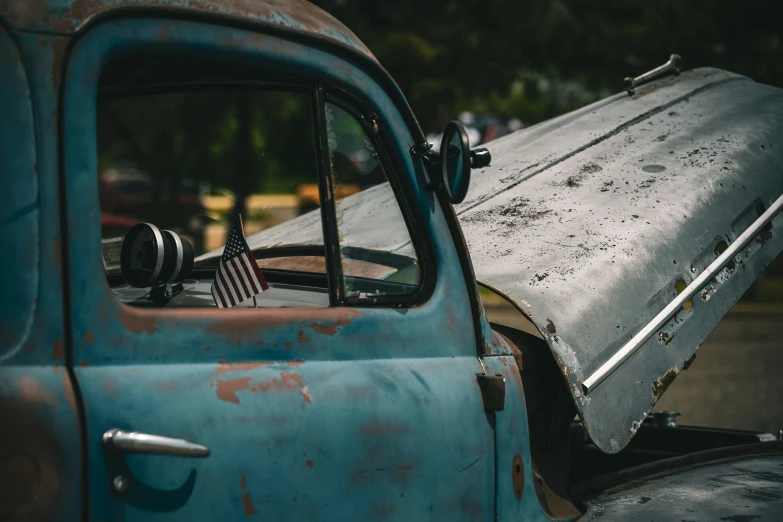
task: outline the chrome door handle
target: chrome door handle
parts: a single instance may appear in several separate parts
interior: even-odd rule
[[[103,445],[107,448],[121,452],[192,457],[206,457],[210,455],[210,449],[205,446],[185,440],[137,432],[124,431],[116,428],[106,431],[102,438]]]

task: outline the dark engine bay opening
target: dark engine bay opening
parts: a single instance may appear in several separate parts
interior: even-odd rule
[[[653,412],[642,424],[629,445],[617,454],[606,454],[591,442],[579,420],[569,392],[546,342],[533,334],[499,324],[491,323],[493,330],[510,342],[521,376],[526,400],[535,485],[539,502],[551,517],[572,517],[584,512],[583,502],[610,488],[632,480],[681,466],[758,452],[760,446],[775,445],[776,437],[768,433],[677,425],[677,412]]]

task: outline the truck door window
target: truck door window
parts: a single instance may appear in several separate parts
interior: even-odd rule
[[[406,221],[387,177],[383,162],[364,127],[373,123],[359,123],[366,120],[333,103],[327,102],[325,107],[326,125],[342,267],[344,294],[347,298],[370,298],[410,294],[417,290],[420,282],[420,264]]]
[[[120,276],[118,254],[124,234],[135,224],[143,221],[175,232],[193,244],[197,261],[191,279],[185,282],[184,291],[165,306],[215,306],[209,289],[230,227],[237,213],[242,216],[247,243],[272,289],[257,296],[258,307],[329,306],[321,212],[304,215],[318,199],[318,177],[310,87],[241,78],[245,71],[236,72],[221,63],[220,72],[210,76],[208,63],[191,63],[192,69],[177,77],[186,67],[181,60],[170,66],[147,61],[136,67],[110,64],[104,72],[98,106],[98,171],[104,262],[109,282],[117,297],[127,304],[153,306],[146,296],[150,289],[130,288]],[[123,73],[133,70],[135,76],[122,83]],[[253,306],[252,298],[240,306]]]

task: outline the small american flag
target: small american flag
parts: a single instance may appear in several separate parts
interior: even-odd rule
[[[269,288],[240,230],[239,224],[236,220],[230,230],[226,244],[211,289],[214,300],[219,308],[230,308],[252,297]]]

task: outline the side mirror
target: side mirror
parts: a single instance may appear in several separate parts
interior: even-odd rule
[[[451,121],[447,125],[442,138],[440,153],[440,170],[442,186],[448,201],[453,204],[463,202],[468,190],[470,181],[470,147],[468,137],[464,127],[459,121]]]
[[[440,190],[450,204],[457,204],[463,201],[467,194],[470,182],[471,169],[487,167],[490,163],[491,155],[487,149],[482,148],[471,151],[467,133],[463,125],[458,121],[450,121],[446,127],[443,135],[439,152],[431,151],[431,145],[425,143],[414,147],[412,153],[421,157],[427,166],[431,181],[428,185],[428,190]]]

